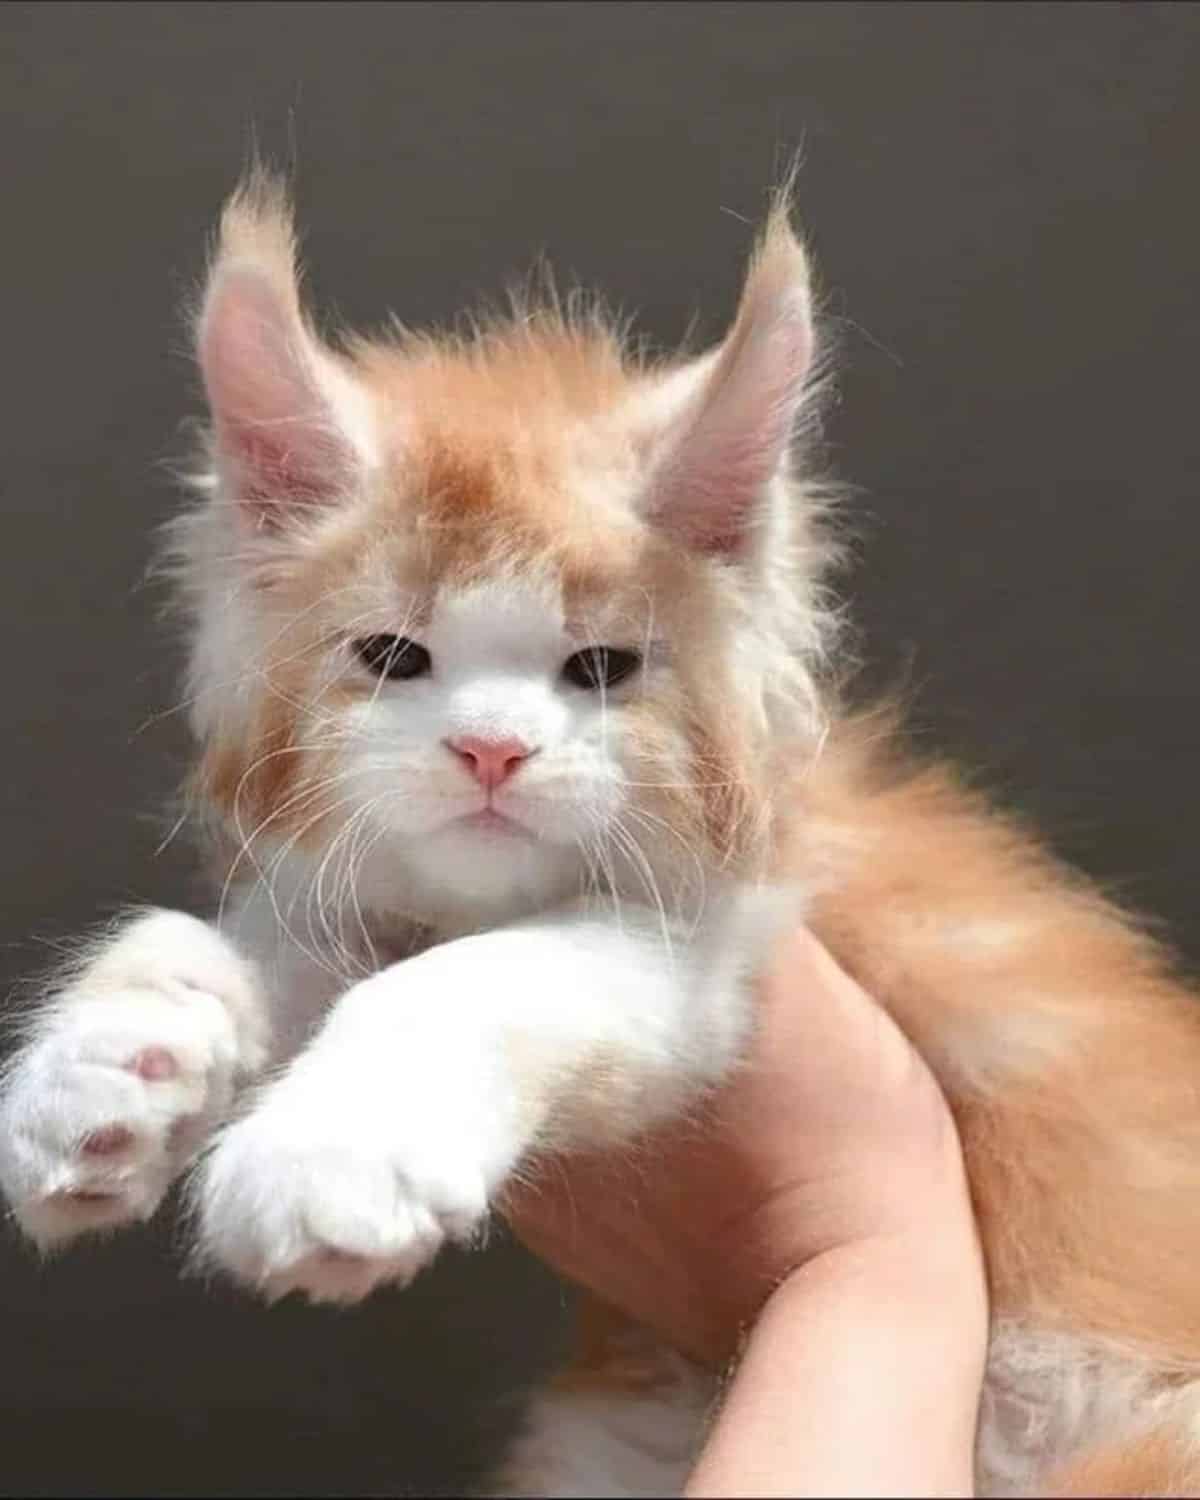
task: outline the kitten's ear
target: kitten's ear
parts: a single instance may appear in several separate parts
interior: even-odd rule
[[[744,551],[771,479],[785,467],[790,439],[813,359],[814,338],[807,258],[789,223],[786,201],[774,209],[748,272],[736,320],[719,349],[668,376],[651,399],[652,452],[647,514],[690,547],[715,555],[735,557]]]
[[[320,342],[305,318],[299,298],[291,214],[286,192],[280,181],[257,171],[237,190],[223,211],[219,240],[197,327],[198,358],[212,415],[217,460],[224,482],[257,527],[281,525],[291,510],[334,502],[355,488],[371,458],[369,402],[342,362]]]

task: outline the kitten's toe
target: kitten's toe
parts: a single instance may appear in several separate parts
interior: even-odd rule
[[[270,1303],[297,1292],[313,1303],[352,1304],[362,1300],[383,1284],[407,1285],[437,1250],[428,1248],[412,1255],[384,1257],[357,1253],[327,1245],[315,1249],[281,1270],[268,1274],[261,1285],[261,1293]]]

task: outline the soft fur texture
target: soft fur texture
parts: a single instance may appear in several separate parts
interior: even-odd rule
[[[996,1323],[978,1452],[983,1493],[1187,1494],[1198,1482],[1200,1163],[1200,1013],[1140,928],[937,766],[908,763],[885,716],[849,720],[827,683],[835,620],[823,581],[832,550],[813,459],[816,336],[807,263],[780,199],[752,262],[735,324],[721,347],[696,359],[642,360],[592,304],[546,295],[460,334],[321,341],[301,308],[288,206],[279,185],[256,173],[227,206],[196,333],[212,421],[195,506],[174,528],[170,553],[191,624],[189,699],[200,753],[192,795],[210,830],[221,895],[216,922],[151,911],[97,942],[36,1017],[0,1095],[0,1181],[21,1224],[44,1247],[146,1216],[199,1153],[190,1188],[200,1254],[264,1294],[346,1300],[417,1273],[448,1236],[471,1236],[505,1181],[548,1148],[622,1144],[696,1099],[735,1063],[753,1021],[747,984],[779,922],[805,917],[844,965],[886,1004],[936,1070],[957,1112],[986,1244]],[[521,1494],[677,1493],[701,1433],[712,1377],[606,1314],[554,1388],[535,1403],[502,1485]],[[598,647],[638,654],[638,668],[609,686],[580,685],[563,664]],[[419,642],[431,669],[380,677],[360,643],[388,636]]]

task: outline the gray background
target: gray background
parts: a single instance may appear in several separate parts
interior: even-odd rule
[[[0,10],[3,517],[0,618],[5,723],[0,854],[0,977],[6,985],[46,962],[46,944],[130,900],[186,901],[193,877],[183,843],[154,854],[187,746],[173,705],[176,652],[140,582],[152,529],[175,503],[166,467],[196,396],[177,309],[194,282],[216,208],[243,163],[252,127],[267,151],[294,161],[314,287],[349,320],[440,318],[528,265],[537,250],[636,309],[658,340],[677,338],[697,310],[710,333],[730,311],[750,231],[783,151],[804,144],[801,202],[840,324],[845,372],[831,433],[840,472],[861,488],[854,588],[873,678],[911,682],[923,738],[967,752],[1001,791],[1041,816],[1060,846],[1167,920],[1186,951],[1200,953],[1195,884],[1197,525],[1200,8],[1187,5],[391,4],[9,5]],[[168,1226],[40,1267],[10,1238],[1,1243],[4,1357],[0,1365],[0,1491],[12,1494],[338,1494],[454,1491],[504,1421],[500,1397],[554,1340],[560,1291],[512,1246],[442,1264],[415,1289],[346,1314],[258,1306],[178,1277]]]

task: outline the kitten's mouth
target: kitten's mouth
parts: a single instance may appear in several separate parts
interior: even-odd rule
[[[524,825],[501,812],[491,805],[455,820],[461,825],[489,834],[513,836],[527,838],[533,837],[530,830]]]

